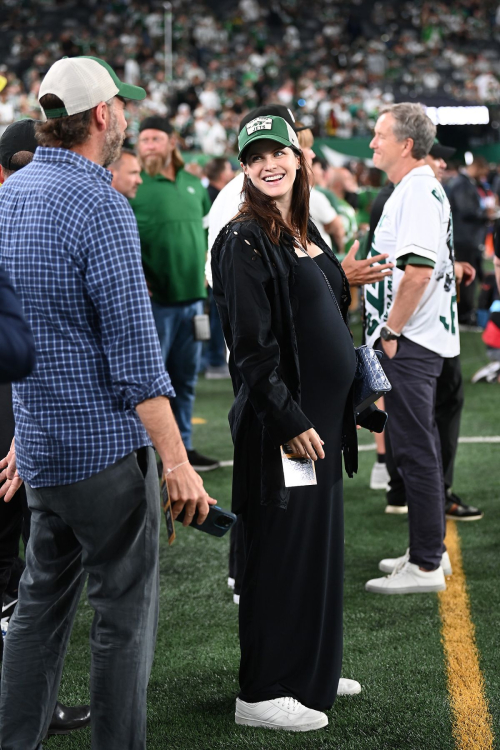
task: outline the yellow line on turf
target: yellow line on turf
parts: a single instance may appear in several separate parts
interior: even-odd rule
[[[479,666],[479,656],[475,638],[475,629],[472,621],[460,546],[460,540],[455,521],[448,521],[445,541],[450,557],[453,575],[447,578],[447,589],[439,593],[439,605],[442,624],[442,638],[447,667],[448,688],[453,715],[453,732],[457,750],[493,750],[494,746],[491,717],[485,693],[484,679]]]

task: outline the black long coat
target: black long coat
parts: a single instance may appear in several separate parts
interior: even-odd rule
[[[285,236],[280,245],[273,245],[256,221],[250,220],[234,220],[222,229],[212,249],[213,291],[230,355],[229,364],[233,385],[235,401],[229,413],[229,420],[234,446],[233,497],[233,512],[240,512],[248,500],[250,486],[255,486],[255,473],[260,473],[260,502],[287,508],[290,491],[284,485],[280,445],[314,426],[300,408],[300,374],[293,314],[297,312],[294,291],[294,269],[298,261],[293,247],[292,238]],[[343,447],[346,469],[350,477],[357,469],[357,435],[352,398],[348,398],[345,414],[337,415],[343,422]],[[327,254],[339,268],[343,279],[343,292],[339,303],[345,321],[350,301],[349,285],[342,268],[313,223],[309,221],[308,238]]]

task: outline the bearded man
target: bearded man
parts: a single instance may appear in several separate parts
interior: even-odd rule
[[[190,463],[198,471],[207,471],[219,467],[219,461],[202,455],[193,449],[191,420],[194,406],[196,381],[201,359],[202,341],[196,338],[193,318],[203,313],[203,301],[206,297],[204,269],[207,250],[207,216],[211,207],[209,195],[199,179],[185,170],[172,127],[166,118],[152,115],[142,122],[139,129],[138,150],[142,182],[135,197],[130,202],[136,217],[140,235],[143,266],[151,297],[151,303],[164,361],[170,375],[176,396],[172,406]]]
[[[146,691],[152,665],[158,618],[159,489],[153,441],[167,470],[174,519],[184,507],[187,525],[197,510],[200,521],[206,518],[211,501],[189,463],[170,405],[174,392],[163,364],[141,264],[139,237],[134,216],[125,198],[111,187],[112,174],[106,169],[119,155],[126,126],[125,99],[143,100],[145,89],[122,83],[107,63],[94,57],[63,58],[52,65],[41,84],[39,98],[44,120],[34,127],[39,146],[32,161],[7,180],[0,190],[0,263],[8,271],[33,334],[37,357],[34,372],[13,386],[15,445],[0,465],[0,497],[8,503],[24,479],[31,518],[31,533],[16,607],[5,642],[0,695],[0,745],[3,750],[40,750],[51,721],[70,633],[86,578],[88,601],[94,612],[90,643],[92,657],[90,679],[93,750],[146,750]]]

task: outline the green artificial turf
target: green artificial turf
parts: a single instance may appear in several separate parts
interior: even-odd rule
[[[327,729],[305,734],[286,734],[235,726],[234,701],[238,688],[237,607],[227,586],[228,541],[177,526],[178,539],[169,549],[163,524],[161,542],[161,605],[159,634],[148,698],[148,750],[225,750],[285,748],[347,750],[446,750],[454,748],[436,595],[382,597],[364,592],[364,581],[380,575],[376,564],[383,557],[402,554],[407,546],[407,518],[385,515],[385,493],[369,491],[369,474],[376,454],[372,451],[360,453],[360,471],[354,479],[345,481],[346,530],[345,642],[343,676],[358,679],[364,688],[360,696],[338,698],[330,714]],[[499,598],[498,575],[498,540],[500,529],[500,445],[459,445],[454,489],[467,501],[485,509],[484,521],[459,525],[463,556],[482,665],[496,736],[500,736],[500,685],[497,654]],[[231,458],[231,445],[226,417],[232,399],[229,381],[207,381],[200,379],[194,415],[208,421],[193,428],[196,449],[226,460]],[[61,701],[71,704],[87,701],[89,660],[88,635],[92,612],[83,599],[75,623],[60,693]],[[500,435],[500,387],[467,384],[462,435]],[[466,334],[462,337],[464,376],[468,379],[486,360],[479,334]],[[222,468],[204,475],[207,490],[225,507],[230,506],[231,468]],[[43,745],[51,750],[91,748],[89,729],[69,736],[51,738]],[[373,435],[361,435],[362,443],[373,443]]]

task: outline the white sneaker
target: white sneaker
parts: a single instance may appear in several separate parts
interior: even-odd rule
[[[237,724],[250,726],[301,732],[320,729],[328,724],[328,717],[322,712],[307,708],[292,697],[282,697],[275,699],[253,703],[248,703],[237,698],[236,703],[235,720]]]
[[[235,585],[235,579],[231,577],[228,577],[227,582],[227,584],[230,589],[234,589]]]
[[[497,382],[498,377],[500,374],[500,362],[490,362],[490,363],[481,368],[475,373],[471,379],[471,383],[477,383],[483,381],[489,383],[493,383]]]
[[[2,618],[0,621],[0,627],[1,637],[4,641],[7,634],[7,632],[9,624],[9,618]]]
[[[388,574],[392,573],[395,569],[409,560],[409,548],[404,555],[393,559],[383,559],[378,566],[381,571]],[[453,574],[448,552],[446,551],[442,554],[441,565],[444,575],[449,576]]]
[[[352,679],[340,678],[337,693],[338,696],[345,695],[355,695],[361,693],[361,687],[360,683]]]
[[[390,514],[407,514],[408,512],[408,506],[406,505],[403,506],[399,505],[392,505],[388,504],[385,508],[385,513]]]
[[[239,605],[240,601],[240,595],[238,594],[233,594],[233,602],[238,605]]]
[[[365,590],[373,593],[388,594],[425,593],[446,590],[446,584],[443,570],[441,566],[433,571],[422,571],[418,566],[407,561],[397,568],[388,576],[382,578],[369,580],[365,585]]]
[[[379,463],[377,462],[373,465],[370,477],[370,489],[375,490],[387,490],[390,477],[385,463]]]

